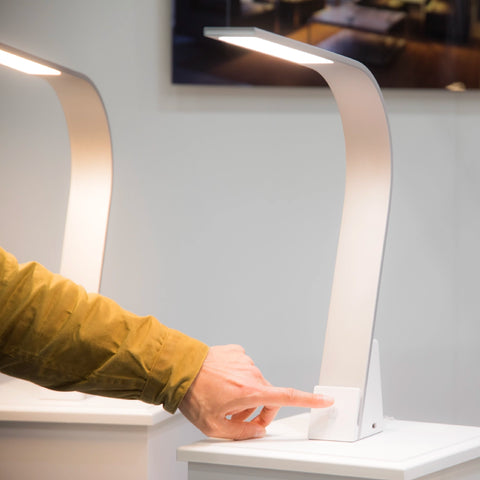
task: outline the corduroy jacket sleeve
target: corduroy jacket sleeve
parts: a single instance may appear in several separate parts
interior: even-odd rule
[[[97,294],[87,294],[84,289],[67,279],[52,273],[37,263],[19,264],[14,257],[0,248],[0,372],[25,379],[54,390],[74,390],[86,393],[119,398],[138,399],[149,403],[162,404],[167,411],[174,412],[199,371],[208,351],[207,345],[163,325],[152,316],[139,317],[119,307],[114,301]]]

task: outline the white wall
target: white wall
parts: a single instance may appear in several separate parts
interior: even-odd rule
[[[170,6],[168,0],[1,0],[0,5],[0,41],[87,74],[103,95],[112,129],[114,157],[114,192],[101,291],[139,314],[154,313],[161,321],[211,344],[242,343],[272,383],[310,390],[317,381],[340,216],[344,174],[342,134],[335,105],[328,91],[322,89],[242,88],[174,86],[170,84]],[[480,219],[480,169],[478,159],[480,112],[479,92],[385,91],[394,147],[394,191],[377,323],[381,349],[386,413],[400,418],[480,425],[480,335],[478,290]],[[0,243],[23,260],[37,259],[55,271],[59,265],[68,178],[68,140],[61,109],[47,84],[4,69],[0,70]]]

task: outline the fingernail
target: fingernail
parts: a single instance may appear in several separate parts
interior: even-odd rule
[[[266,434],[266,430],[264,429],[260,429],[256,431],[255,434],[254,438],[263,438]]]

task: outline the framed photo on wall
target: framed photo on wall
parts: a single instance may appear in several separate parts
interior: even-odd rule
[[[211,84],[302,86],[322,86],[322,79],[307,69],[235,47],[203,38],[203,26],[253,26],[293,38],[360,61],[371,70],[382,88],[406,88],[447,89],[457,91],[480,88],[480,0],[173,0],[172,35],[172,81],[177,84]]]

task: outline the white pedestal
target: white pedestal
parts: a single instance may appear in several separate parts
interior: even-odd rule
[[[206,440],[178,449],[177,459],[188,462],[190,480],[343,480],[364,479],[387,480],[480,480],[480,428],[472,427],[401,421],[385,419],[383,432],[353,443],[307,440],[309,413],[275,421],[268,429],[268,436],[262,439],[237,442],[214,440]]]
[[[68,400],[27,382],[13,380],[0,384],[0,478],[7,480],[103,480],[107,479],[124,480],[187,480],[187,466],[176,461],[175,455],[177,446],[205,438],[179,414],[173,416],[164,411],[162,407],[148,405],[137,401],[119,400],[88,396],[83,400]]]

